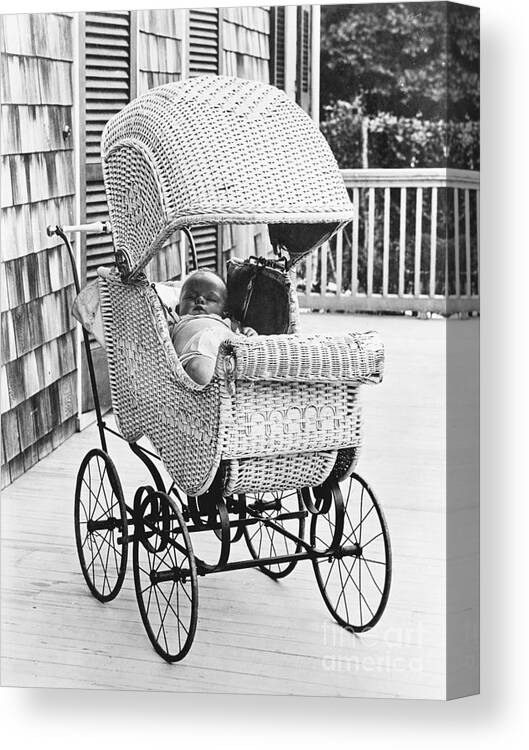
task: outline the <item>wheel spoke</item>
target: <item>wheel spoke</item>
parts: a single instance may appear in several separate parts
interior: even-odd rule
[[[160,627],[156,636],[154,637],[157,642],[161,631],[163,634],[165,645],[166,653],[169,653],[169,648],[165,631],[163,627],[163,622],[162,620]],[[158,592],[156,587],[154,587],[154,591],[158,609],[158,613],[161,619],[161,609],[158,597]]]
[[[361,515],[361,519],[357,526],[354,528],[353,533],[355,533],[361,526],[370,514],[374,509],[375,508],[374,504],[371,506],[369,510],[363,518]],[[359,534],[360,538],[361,538],[361,533]]]
[[[363,513],[362,509],[363,505],[364,487],[362,486],[361,496],[360,503],[360,518],[362,519]],[[359,539],[359,543],[361,546],[362,527],[360,524]],[[362,521],[361,520],[361,523],[362,525]]]
[[[362,600],[360,595],[361,587],[362,587],[361,580],[361,565],[360,562],[358,567],[359,569],[359,604],[360,620],[360,624],[361,628],[363,626],[362,609]],[[355,558],[355,563],[356,561],[359,558]],[[353,566],[354,568],[354,563]]]
[[[369,573],[372,580],[378,590],[381,596],[382,594],[383,596],[383,592],[375,578],[368,564],[365,560],[366,559],[362,557],[360,561],[361,562],[363,560]]]
[[[362,593],[353,577],[351,577],[351,581],[358,591],[363,600],[370,612],[372,617],[374,617],[374,614],[369,605],[369,604]]]
[[[119,566],[117,554],[121,556],[121,552],[117,550],[117,546],[115,541],[114,538],[114,530],[111,531],[112,541],[112,546],[114,558],[114,561],[116,569],[116,576],[119,576]]]
[[[192,604],[192,599],[187,590],[185,586],[186,585],[182,583],[182,589],[183,591],[186,595],[190,603]]]
[[[174,579],[172,582],[171,591],[168,599],[160,585],[159,589],[160,593],[164,598],[166,603],[164,612],[161,618],[161,627],[163,627],[165,623],[165,619],[167,615],[169,608],[173,611],[173,614],[178,618],[170,602],[171,597],[173,593],[175,585]]]
[[[291,533],[298,537],[302,538],[305,521],[305,517],[282,519],[282,515],[303,509],[300,493],[296,490],[285,492],[281,490],[275,490],[266,492],[257,492],[245,496],[246,507],[258,509],[261,504],[268,504],[272,507],[266,507],[256,510],[257,528],[251,531],[248,526],[243,529],[246,542],[253,558],[257,560],[259,569],[274,579],[284,577],[294,569],[297,561],[278,561],[274,559],[282,555],[290,555],[299,550],[299,544],[294,540],[289,538],[286,534]],[[262,557],[273,558],[268,562],[260,563]],[[275,526],[270,526],[267,522],[272,522]]]
[[[95,556],[92,550],[92,559],[91,563],[86,567],[88,572],[92,566],[93,567],[95,563],[95,559],[96,560],[98,556],[102,565],[103,563],[102,556],[100,551],[103,545],[104,541],[104,537],[99,534],[98,535],[101,539],[101,543],[98,545],[94,540],[95,534],[91,534],[90,536],[91,542],[91,546],[92,544],[96,547],[96,551]],[[93,546],[92,549],[93,551]]]
[[[182,627],[186,634],[187,637],[188,633],[188,629],[185,626],[178,614],[170,603],[170,597],[168,600],[162,589],[160,587],[160,593],[163,597],[167,603],[167,607],[170,608],[173,613],[178,621],[178,622]],[[171,597],[173,592],[176,581],[173,581],[173,585],[170,596]],[[177,593],[177,603],[178,601],[178,594],[179,588],[177,585],[176,589]],[[177,605],[178,607],[178,602]]]
[[[335,607],[335,610],[338,611],[339,602],[342,596],[344,596],[344,602],[347,620],[349,622],[349,617],[347,603],[347,599],[345,596],[345,589],[341,569],[341,562],[339,559],[338,564],[338,568],[342,589]]]
[[[256,529],[250,537],[249,535],[249,541],[251,542],[255,536],[256,536],[260,529],[259,528],[259,523],[256,524]]]
[[[363,549],[379,537],[383,535],[383,531],[381,531],[374,536],[367,542],[362,545],[361,544],[362,548]]]
[[[108,601],[116,596],[122,585],[125,573],[127,558],[127,521],[120,482],[115,467],[108,454],[99,449],[92,449],[85,456],[77,476],[75,499],[76,544],[82,571],[91,593],[102,601]],[[101,524],[102,528],[96,528],[89,532],[87,527],[91,524]],[[118,541],[118,531],[123,535]]]
[[[94,494],[94,498],[95,502],[94,511],[96,506],[99,505],[99,506],[103,512],[103,514],[105,514],[105,510],[99,499],[101,492],[103,484],[103,478],[101,477],[101,473],[99,464],[99,460],[97,460],[98,472],[99,470],[100,477],[99,488],[98,486],[97,494],[98,495]]]
[[[100,515],[96,518],[92,519],[95,523],[96,522],[100,521],[103,517],[111,518],[111,512],[114,507],[119,506],[119,501],[117,498],[115,502],[111,504],[111,506]]]
[[[154,586],[154,584],[151,584],[150,587],[149,595],[147,604],[146,613],[148,615],[152,598],[152,593]]]
[[[180,629],[177,624],[177,631],[178,637],[179,649],[181,652],[181,642]],[[178,611],[180,610],[179,603],[179,586],[176,587],[177,603],[177,607]],[[179,620],[178,616],[177,614],[177,619]]]
[[[104,595],[105,587],[105,582],[109,587],[110,591],[110,586],[107,575],[103,560],[101,553],[101,549],[105,540],[101,535],[99,535],[102,540],[98,547],[97,542],[93,542],[96,547],[96,553],[94,557],[92,547],[92,560],[90,564],[87,568],[87,573],[92,567],[94,575],[93,581],[95,586],[95,560],[99,557],[103,571],[103,575],[104,577],[102,594]]]
[[[337,558],[333,558],[332,562],[330,566],[326,580],[324,584],[324,588],[326,588],[328,582],[333,568]]]
[[[111,546],[112,546],[108,540],[107,541],[107,550],[105,566],[105,572],[108,568],[108,564],[110,555]]]

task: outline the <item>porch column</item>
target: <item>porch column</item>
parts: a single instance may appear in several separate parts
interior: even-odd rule
[[[296,97],[296,73],[297,51],[297,6],[290,5],[285,7],[285,92],[287,96],[295,101]]]

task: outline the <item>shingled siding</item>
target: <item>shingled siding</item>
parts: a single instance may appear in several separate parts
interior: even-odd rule
[[[222,31],[222,74],[260,81],[266,83],[270,83],[270,9],[263,7],[236,7],[222,9],[223,26]],[[231,256],[246,257],[253,254],[263,256],[269,249],[268,234],[265,226],[247,226],[223,225],[220,230],[223,266],[220,271],[225,271],[226,260]]]
[[[139,34],[138,47],[138,95],[154,87],[181,80],[183,71],[182,42],[185,28],[183,10],[160,10],[138,11],[138,30]],[[163,280],[172,279],[180,275],[180,233],[177,233],[172,241],[165,246],[148,265],[146,270],[149,278],[155,280]]]
[[[222,38],[223,52],[223,74],[269,83],[270,47],[269,39],[270,27],[270,12],[268,8],[258,7],[237,7],[222,9],[223,23]]]
[[[71,274],[65,265],[63,251],[57,238],[47,238],[46,225],[60,220],[65,223],[74,221],[74,198],[73,139],[63,137],[64,125],[72,126],[72,17],[60,14],[19,14],[0,17],[1,91],[2,216],[1,221],[1,361],[2,487],[12,481],[60,443],[76,429],[76,387],[75,334],[70,309],[73,292]]]

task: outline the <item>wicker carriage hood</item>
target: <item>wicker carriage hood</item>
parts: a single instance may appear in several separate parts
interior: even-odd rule
[[[283,226],[302,225],[305,247],[318,245],[333,231],[352,218],[352,206],[335,159],[325,139],[308,115],[279,89],[262,83],[230,77],[202,76],[152,89],[131,102],[107,122],[102,139],[103,172],[118,264],[128,272],[140,271],[177,227],[216,223],[265,223]]]

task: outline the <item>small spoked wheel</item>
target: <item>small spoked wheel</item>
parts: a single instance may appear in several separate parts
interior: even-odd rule
[[[286,491],[280,490],[245,494],[244,498],[247,510],[247,515],[255,515],[264,520],[258,520],[253,524],[244,527],[244,536],[251,555],[254,559],[294,554],[302,551],[302,546],[299,542],[288,537],[279,530],[267,525],[265,521],[272,521],[282,529],[295,536],[302,539],[304,534],[306,513],[300,492],[294,490]],[[298,561],[286,561],[262,564],[258,566],[261,571],[272,579],[280,579],[292,573]]]
[[[76,544],[82,572],[89,589],[95,598],[102,602],[107,602],[115,598],[121,589],[126,571],[128,550],[127,536],[128,532],[127,514],[121,484],[114,464],[106,452],[96,448],[88,452],[82,461],[77,477],[74,504],[74,516]]]
[[[365,480],[354,472],[349,478],[340,484],[344,511],[342,540],[337,546],[332,546],[340,510],[336,503],[331,506],[328,513],[311,517],[310,542],[317,549],[329,549],[329,555],[312,560],[318,586],[328,609],[338,623],[354,632],[365,632],[377,623],[385,609],[390,590],[392,566],[390,541],[386,521],[375,495]]]
[[[188,531],[176,503],[167,494],[148,488],[140,488],[136,495],[134,507],[135,529],[133,548],[133,565],[136,596],[142,620],[150,640],[157,653],[168,662],[180,661],[188,652],[193,642],[197,623],[198,607],[198,586],[195,560]]]

